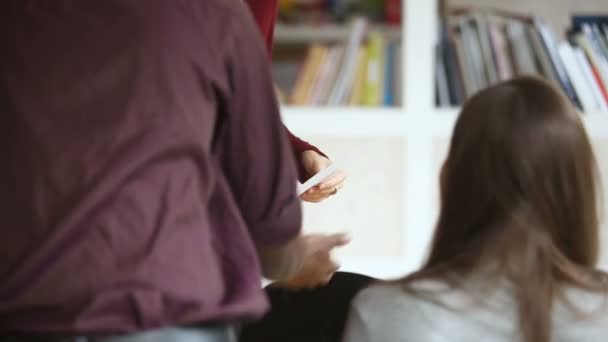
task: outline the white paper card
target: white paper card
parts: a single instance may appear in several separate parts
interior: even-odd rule
[[[338,168],[334,164],[330,164],[329,166],[318,173],[302,184],[298,184],[298,197],[304,193],[315,186],[321,183],[325,180],[332,176],[332,175],[338,171]]]

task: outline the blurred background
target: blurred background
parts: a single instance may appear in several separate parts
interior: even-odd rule
[[[305,205],[305,231],[344,231],[352,233],[354,241],[337,254],[345,269],[385,278],[398,276],[417,268],[424,259],[438,209],[438,172],[445,157],[452,128],[460,106],[468,96],[487,86],[519,74],[536,74],[548,79],[561,89],[579,109],[592,140],[603,178],[603,191],[608,197],[608,0],[281,0],[280,18],[275,35],[273,74],[282,105],[284,120],[293,132],[317,145],[350,175],[347,184],[338,195],[323,203]],[[604,232],[601,266],[608,269],[608,235]],[[603,204],[603,231],[608,233],[608,206]]]

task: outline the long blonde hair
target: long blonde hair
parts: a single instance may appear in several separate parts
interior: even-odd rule
[[[598,256],[598,173],[590,142],[577,111],[561,93],[546,82],[532,77],[522,77],[493,86],[480,92],[467,101],[456,123],[449,152],[441,176],[441,209],[428,260],[421,270],[402,280],[407,290],[414,280],[433,278],[458,286],[452,275],[468,276],[492,264],[494,278],[507,278],[514,286],[518,307],[520,331],[525,342],[551,342],[551,315],[554,299],[565,285],[606,292],[606,275],[594,269]]]

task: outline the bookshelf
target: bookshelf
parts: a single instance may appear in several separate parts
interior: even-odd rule
[[[293,25],[277,24],[275,37],[274,38],[275,44],[291,44],[308,43],[312,41],[323,42],[333,42],[346,40],[350,32],[350,27],[345,24],[328,24],[320,26],[309,26],[301,24],[297,25]],[[400,28],[386,25],[372,25],[371,29],[381,31],[388,37],[394,39],[398,39],[402,33]]]
[[[353,244],[338,252],[338,259],[342,262],[344,270],[359,272],[382,278],[393,278],[415,270],[425,258],[437,211],[437,178],[459,109],[454,107],[438,108],[435,104],[435,44],[438,39],[438,0],[403,0],[402,11],[401,43],[403,48],[403,105],[398,107],[303,107],[283,106],[282,113],[286,125],[295,133],[317,145],[350,174],[349,181],[339,195],[321,204],[305,205],[304,226],[306,231],[350,231],[354,238]],[[608,113],[592,112],[584,114],[582,118],[593,142],[604,179],[604,197],[608,199]],[[301,27],[293,28],[278,27],[276,39],[286,43],[308,39],[340,40],[346,34],[343,27],[334,26],[322,29]],[[558,26],[566,20],[563,13],[577,12],[576,1],[558,0],[564,8],[547,10],[560,13]],[[608,1],[598,0],[585,2],[583,13],[600,10],[608,14]],[[505,1],[457,0],[456,4],[482,4],[507,6]],[[601,265],[608,266],[608,234],[603,235],[604,246]],[[545,8],[551,8],[551,0],[543,0],[524,8],[530,11],[542,11],[541,2],[547,3]],[[400,247],[395,253],[388,255],[382,252],[382,246],[392,246],[397,240]],[[608,200],[605,205],[604,231],[608,231]],[[522,6],[519,0],[510,6]],[[378,221],[379,225],[369,224]]]

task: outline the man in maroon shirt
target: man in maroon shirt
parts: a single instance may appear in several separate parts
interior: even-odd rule
[[[343,236],[300,236],[300,204],[295,192],[296,169],[278,112],[263,45],[245,6],[237,0],[120,0],[86,1],[6,0],[0,6],[0,151],[3,161],[0,171],[0,232],[0,334],[19,334],[17,341],[44,333],[43,342],[59,336],[72,336],[125,335],[118,338],[108,337],[100,341],[232,341],[232,323],[261,316],[268,306],[260,288],[260,276],[287,280],[300,272],[303,264],[316,266],[317,278],[333,272],[328,251],[346,242]]]

